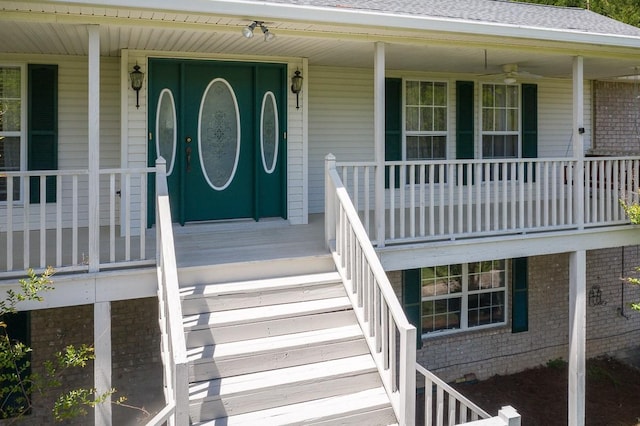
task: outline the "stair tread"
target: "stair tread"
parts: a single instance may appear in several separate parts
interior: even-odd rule
[[[353,413],[364,412],[390,406],[390,401],[384,389],[381,385],[380,387],[370,389],[345,395],[337,396],[272,408],[198,423],[198,425],[214,426],[219,425],[233,426],[240,425],[279,425],[300,422],[336,418]]]
[[[245,308],[216,312],[202,313],[184,316],[183,321],[183,325],[187,331],[214,327],[229,326],[227,325],[265,321],[271,319],[305,315],[333,310],[347,310],[353,308],[347,296],[340,297],[289,303]]]
[[[202,362],[209,362],[213,359],[217,359],[246,356],[252,354],[270,352],[297,347],[303,347],[326,342],[350,340],[354,340],[362,337],[362,332],[358,324],[346,326],[289,334],[261,338],[213,345],[200,346],[193,348],[188,348],[187,353],[188,361],[193,363]]]
[[[183,287],[179,290],[183,300],[198,298],[206,296],[236,294],[253,293],[251,292],[282,289],[307,285],[317,285],[335,283],[340,284],[340,275],[336,272],[328,272],[324,273],[319,273],[277,278],[262,279],[242,281],[220,284],[202,284]]]
[[[217,399],[234,394],[257,391],[284,385],[310,381],[329,380],[334,377],[352,374],[361,374],[375,371],[376,367],[370,354],[356,356],[290,367],[241,375],[237,376],[191,383],[189,389],[190,400]]]

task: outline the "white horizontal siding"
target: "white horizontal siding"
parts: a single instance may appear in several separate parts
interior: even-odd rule
[[[322,212],[324,203],[324,158],[329,153],[333,153],[339,161],[365,161],[374,159],[373,123],[373,69],[354,69],[311,66],[308,73],[309,83],[309,213]]]

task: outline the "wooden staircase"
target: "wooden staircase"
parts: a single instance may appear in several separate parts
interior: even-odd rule
[[[212,283],[206,276],[224,276],[229,273],[211,274],[201,271],[198,278],[189,278],[181,289],[181,296],[189,364],[189,408],[191,423],[205,425],[276,425],[297,424],[386,425],[398,423],[338,274],[326,266],[332,263],[323,258],[321,267],[315,259],[308,259],[308,267],[299,259],[294,264],[267,262],[254,262],[243,266],[244,275],[236,273],[227,276],[224,283]],[[295,271],[292,277],[277,271]],[[268,278],[259,278],[262,269]]]

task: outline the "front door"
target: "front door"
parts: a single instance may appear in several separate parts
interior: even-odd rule
[[[285,125],[286,118],[284,113],[286,66],[281,64],[262,64],[227,62],[151,59],[149,63],[149,96],[150,162],[154,162],[158,154],[166,158],[173,220],[181,222],[245,218],[286,217]]]

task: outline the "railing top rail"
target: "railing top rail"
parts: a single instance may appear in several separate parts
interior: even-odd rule
[[[502,158],[480,159],[453,159],[431,160],[408,160],[384,161],[385,166],[423,165],[446,165],[469,164],[474,164],[517,163],[537,163],[560,162],[573,162],[579,159],[575,157],[556,157],[542,158]],[[640,160],[640,156],[628,156],[608,157],[604,156],[602,157],[583,157],[584,162],[603,161],[631,161]],[[377,165],[376,161],[341,161],[336,163],[336,167],[368,167]]]
[[[459,392],[428,370],[416,362],[416,370],[421,374],[428,378],[432,382],[446,391],[451,394],[455,394],[457,399],[464,404],[470,409],[474,411],[481,416],[484,416],[484,418],[488,418],[492,416],[481,408],[465,397]]]
[[[41,170],[19,171],[6,171],[0,172],[0,177],[24,177],[51,176],[55,176],[88,175],[88,169],[71,169],[69,170]]]
[[[361,248],[366,259],[379,286],[380,291],[385,300],[398,328],[402,330],[414,328],[409,322],[400,304],[376,253],[373,247],[347,192],[338,174],[335,170],[330,170],[329,174],[336,188],[336,194],[340,202],[345,207],[345,212],[350,222],[356,237],[361,243]]]
[[[125,174],[132,173],[151,173],[156,172],[156,167],[136,167],[134,168],[112,168],[100,169],[99,172],[101,174],[121,173]]]

